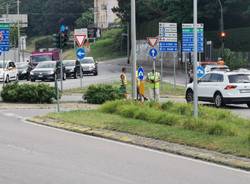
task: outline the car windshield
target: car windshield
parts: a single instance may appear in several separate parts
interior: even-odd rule
[[[84,60],[80,62],[83,64],[90,64],[94,63],[94,60],[92,59],[84,59]]]
[[[27,63],[15,63],[18,70],[19,69],[26,69],[28,67]]]
[[[52,56],[48,55],[39,55],[35,56],[31,56],[31,61],[33,62],[40,63],[38,62],[51,61],[52,60]]]
[[[250,83],[250,74],[236,74],[234,75],[230,75],[228,76],[230,84],[231,83]]]
[[[64,60],[63,62],[64,66],[75,66],[75,61],[73,60]]]
[[[39,63],[36,68],[55,68],[56,64],[56,62],[53,63],[53,62],[49,63]]]

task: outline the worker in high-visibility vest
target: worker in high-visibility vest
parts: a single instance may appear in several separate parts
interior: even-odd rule
[[[123,66],[122,71],[120,75],[120,82],[121,80],[120,90],[121,94],[123,94],[126,99],[128,98],[127,87],[127,81],[126,72],[126,68],[124,67]]]
[[[149,87],[149,91],[150,99],[158,102],[160,98],[160,83],[161,77],[159,72],[155,72],[154,68],[149,74],[148,72],[147,79],[147,83],[148,81],[150,85]]]

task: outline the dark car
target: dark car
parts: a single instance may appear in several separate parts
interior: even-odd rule
[[[72,77],[76,79],[79,75],[80,77],[80,65],[79,61],[73,60],[63,60],[63,65],[65,66],[66,76],[68,77]]]
[[[18,80],[24,80],[28,79],[29,74],[28,69],[28,63],[26,62],[17,62],[16,64],[15,62],[18,74]]]
[[[81,61],[81,65],[83,74],[92,74],[96,76],[97,74],[98,76],[98,66],[97,62],[92,58],[94,57],[86,57]]]
[[[51,81],[55,81],[56,78],[59,79],[61,78],[61,63],[60,62],[52,61],[46,61],[38,64],[35,69],[33,69],[30,73],[30,80],[33,82],[37,80],[41,80],[43,81],[47,80]],[[62,70],[63,71],[62,74],[63,80],[66,80],[66,77],[65,66],[62,65],[63,69]]]

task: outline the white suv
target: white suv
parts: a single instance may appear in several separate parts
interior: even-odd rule
[[[0,61],[0,82],[5,82],[7,83],[11,81],[16,81],[18,79],[17,74],[17,70],[14,62],[12,61]]]
[[[198,81],[198,95],[199,101],[205,101],[215,103],[215,107],[220,107],[229,104],[247,104],[250,109],[250,73],[242,72],[229,72],[215,71],[208,73],[202,78]],[[193,102],[193,82],[187,86],[186,93],[186,102]]]

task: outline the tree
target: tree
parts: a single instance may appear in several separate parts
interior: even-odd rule
[[[89,11],[85,11],[82,15],[82,16],[77,19],[75,23],[76,24],[76,28],[86,28],[90,25],[94,23],[94,15],[92,10],[87,10]]]

